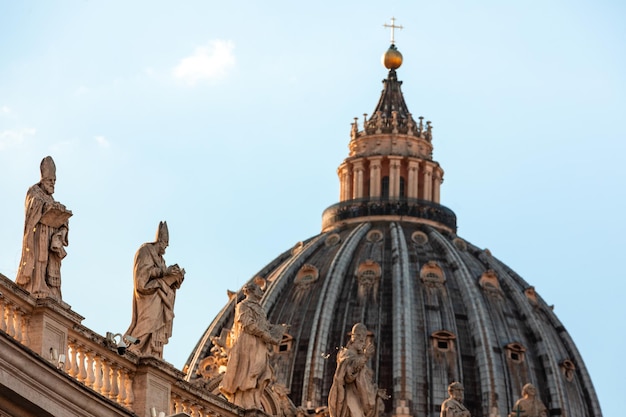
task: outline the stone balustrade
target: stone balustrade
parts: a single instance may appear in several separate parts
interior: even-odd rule
[[[25,345],[29,344],[27,328],[28,328],[28,320],[34,307],[35,303],[25,297],[27,293],[12,282],[8,281],[0,293],[0,330],[6,333],[19,342]],[[18,294],[22,293],[22,297],[16,296],[15,291]],[[5,278],[0,274],[0,277]]]
[[[120,356],[115,343],[89,329],[81,324],[83,317],[72,311],[69,305],[48,298],[38,299],[32,297],[4,275],[0,274],[0,330],[32,354],[39,355],[44,362],[48,361],[48,367],[67,376],[127,411],[118,415],[134,415],[150,417],[153,409],[166,415],[182,413],[195,417],[248,417],[252,411],[242,409],[184,380],[184,373],[161,359],[154,357],[139,357],[129,350]],[[258,416],[266,416],[262,412],[257,411]]]

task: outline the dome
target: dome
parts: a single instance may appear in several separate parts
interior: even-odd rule
[[[474,417],[507,416],[525,384],[532,383],[552,416],[601,416],[600,407],[586,367],[566,329],[532,285],[488,251],[457,235],[455,213],[439,203],[439,191],[444,171],[433,158],[432,125],[421,117],[416,122],[406,106],[394,68],[390,68],[380,99],[370,118],[352,125],[348,157],[339,165],[340,201],[323,212],[321,232],[294,245],[249,278],[266,286],[261,302],[271,323],[287,323],[290,328],[272,355],[275,383],[285,388],[292,403],[312,411],[327,404],[339,349],[347,344],[349,332],[356,323],[364,323],[377,351],[369,362],[377,386],[391,395],[384,403],[386,416],[439,416],[440,405],[447,397],[447,385],[459,380],[465,388],[465,403]],[[230,300],[208,327],[187,361],[187,378],[217,393],[220,376],[227,364],[224,353],[235,312],[235,305],[244,298],[241,290],[230,295]]]

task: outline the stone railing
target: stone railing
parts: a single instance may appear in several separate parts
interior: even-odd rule
[[[244,410],[184,380],[184,373],[157,357],[139,357],[132,352],[126,351],[123,355],[119,355],[115,343],[80,324],[84,318],[72,311],[69,305],[49,298],[35,299],[5,276],[0,273],[0,330],[23,346],[25,351],[33,352],[49,363],[48,367],[64,374],[93,392],[127,410],[127,415],[146,417],[184,413],[194,417],[246,417],[252,414],[266,415],[259,411]]]
[[[19,342],[25,345],[29,345],[28,334],[28,322],[32,311],[35,305],[34,301],[28,299],[26,292],[0,274],[0,278],[3,284],[0,291],[0,330],[6,333]]]
[[[333,205],[324,210],[322,217],[322,230],[326,230],[341,222],[348,221],[365,217],[369,217],[373,219],[392,216],[405,221],[422,221],[440,224],[455,232],[457,228],[456,221],[456,216],[452,210],[442,205],[430,201],[402,197],[394,199],[388,198],[366,198],[347,200]]]
[[[134,400],[133,379],[136,369],[137,357],[129,353],[120,356],[104,337],[92,332],[88,329],[77,325],[69,331],[65,356],[57,363],[69,375],[93,390],[133,411]]]

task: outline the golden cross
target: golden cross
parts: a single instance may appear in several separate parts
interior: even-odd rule
[[[403,26],[399,26],[395,25],[395,17],[392,17],[391,20],[391,25],[389,25],[385,23],[383,26],[387,28],[391,28],[391,44],[394,44],[394,29],[403,29]]]

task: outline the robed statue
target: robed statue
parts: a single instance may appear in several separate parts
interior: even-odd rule
[[[536,398],[536,389],[533,384],[528,383],[522,387],[522,398],[517,400],[512,411],[509,415],[511,417],[548,417],[548,411],[546,407],[540,399]]]
[[[128,348],[141,356],[148,355],[163,358],[163,346],[168,343],[169,338],[172,334],[175,296],[184,279],[185,270],[175,264],[167,267],[163,256],[169,243],[169,234],[166,222],[160,222],[157,233],[156,241],[143,244],[136,253],[134,260],[134,268],[133,272],[134,282],[133,309],[131,325],[125,333],[139,340]]]
[[[449,398],[442,403],[440,417],[471,417],[470,413],[463,403],[464,391],[463,385],[458,382],[452,382],[448,387]]]
[[[328,406],[330,417],[376,417],[385,409],[382,400],[387,398],[385,390],[378,390],[373,380],[373,372],[367,363],[375,351],[373,344],[369,343],[367,338],[368,332],[366,326],[360,322],[352,327],[348,344],[340,350],[337,356],[337,365],[328,399]]]
[[[52,196],[55,190],[56,176],[56,167],[52,157],[48,156],[42,160],[40,166],[41,180],[27,191],[25,202],[25,219],[21,258],[15,282],[35,297],[50,297],[61,301],[61,261],[66,255],[65,247],[68,246],[68,220],[73,214],[62,204],[54,200]]]
[[[286,325],[279,325],[270,323],[260,303],[263,292],[257,283],[250,281],[243,287],[244,299],[236,305],[234,322],[231,336],[233,341],[228,356],[227,367],[220,385],[220,390],[230,402],[245,409],[256,409],[263,410],[261,398],[265,389],[273,378],[273,370],[270,364],[271,346],[279,344],[287,328]]]

